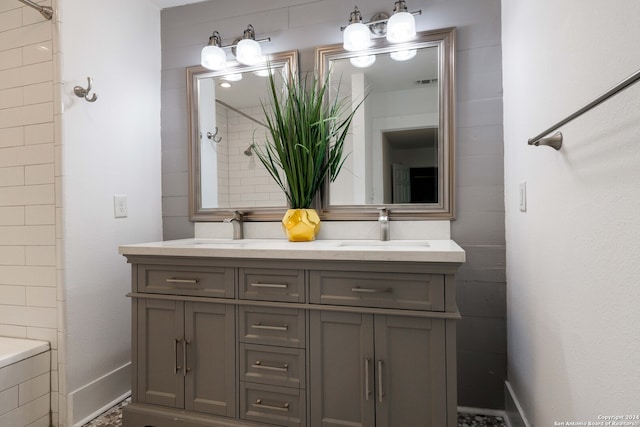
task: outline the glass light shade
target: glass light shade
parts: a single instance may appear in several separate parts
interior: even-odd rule
[[[226,64],[226,54],[222,48],[215,46],[207,45],[202,49],[201,54],[201,65],[207,69],[216,70],[220,70],[225,68]]]
[[[407,12],[398,12],[390,17],[387,24],[387,40],[392,43],[400,43],[410,41],[416,36],[415,19],[411,13]]]
[[[350,63],[354,66],[360,68],[365,68],[371,66],[376,60],[376,56],[374,55],[368,55],[366,56],[362,56],[350,58]]]
[[[345,28],[343,35],[343,46],[346,51],[355,51],[367,49],[371,46],[371,41],[369,28],[365,24],[359,23],[352,23]]]
[[[232,73],[234,74],[229,74],[222,77],[222,79],[228,81],[233,82],[242,80],[242,74],[240,73]]]
[[[262,54],[260,44],[256,41],[252,39],[243,39],[238,42],[236,49],[236,58],[238,62],[244,65],[256,65],[262,61]]]
[[[416,56],[418,50],[414,49],[409,49],[411,50],[402,50],[391,52],[390,55],[391,58],[396,61],[405,61],[410,59]]]

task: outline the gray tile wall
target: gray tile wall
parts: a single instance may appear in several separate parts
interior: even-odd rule
[[[457,219],[452,225],[452,236],[467,252],[467,261],[457,276],[459,304],[463,319],[459,322],[458,361],[459,405],[501,409],[504,404],[503,384],[506,374],[505,242],[503,180],[502,95],[500,0],[411,0],[408,4],[410,10],[422,9],[423,13],[417,20],[418,31],[453,26],[457,27],[456,77],[457,81]],[[185,67],[198,64],[201,49],[214,29],[220,31],[225,44],[241,34],[246,25],[253,24],[258,38],[270,36],[273,41],[263,48],[269,52],[296,49],[300,51],[301,70],[311,70],[314,65],[314,46],[341,42],[340,26],[345,24],[354,4],[341,0],[238,0],[231,2],[211,1],[164,10],[162,14],[163,77],[162,86],[162,143],[164,240],[193,237],[193,224],[188,221],[186,77]],[[366,19],[379,11],[391,12],[393,0],[361,0],[357,4]]]

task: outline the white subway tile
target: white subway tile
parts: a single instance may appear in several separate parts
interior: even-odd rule
[[[18,28],[22,25],[22,14],[20,9],[17,9],[8,11],[0,13],[0,32],[2,32]]]
[[[11,68],[0,71],[0,89],[14,88],[22,86],[21,72],[21,68]]]
[[[9,127],[7,128],[0,128],[0,148],[19,146],[24,145],[24,127]]]
[[[42,164],[30,166],[25,166],[25,174],[24,179],[26,185],[49,184],[54,184],[54,166],[52,162],[47,164]]]
[[[0,206],[19,206],[26,205],[49,204],[54,204],[54,186],[50,184],[46,184],[44,185],[40,185],[16,187],[0,187]]]
[[[0,128],[12,127],[16,126],[53,122],[53,102],[47,102],[45,103],[25,106],[8,109],[0,110]]]
[[[26,305],[33,307],[51,307],[55,308],[57,306],[56,295],[56,287],[40,287],[30,286],[26,288]]]
[[[56,260],[56,247],[52,245],[53,246],[25,246],[25,265],[42,266],[55,266]]]
[[[31,339],[49,342],[52,349],[56,349],[57,339],[57,328],[50,328],[28,327],[26,338]],[[54,361],[54,350],[51,353],[52,362],[51,366],[55,366]]]
[[[17,324],[26,326],[45,327],[56,327],[56,317],[57,313],[55,308],[19,306],[15,306],[5,305],[0,312],[0,323]]]
[[[14,386],[12,387],[0,392],[0,416],[4,415],[17,408],[19,404],[19,386]]]
[[[19,405],[23,405],[49,393],[50,389],[50,373],[46,372],[19,385]]]
[[[46,82],[29,85],[24,87],[24,105],[37,104],[54,101],[54,96],[53,83],[51,80]]]
[[[0,324],[0,335],[3,336],[21,338],[27,338],[27,328],[23,326],[14,325]]]
[[[26,252],[24,247],[20,246],[0,246],[0,265],[26,265]]]
[[[24,225],[25,211],[24,206],[15,206],[13,207],[0,207],[0,226],[19,225]]]
[[[18,48],[12,49],[4,51],[0,51],[0,70],[5,70],[7,69],[20,67],[22,64],[22,50]]]
[[[20,107],[24,105],[24,89],[21,87],[14,88],[9,88],[0,90],[0,109],[6,109],[11,108]]]
[[[34,44],[52,39],[52,25],[50,21],[42,20],[40,15],[40,22],[33,25],[25,26],[2,32],[0,32],[0,51],[28,45]]]
[[[46,123],[36,124],[25,126],[24,131],[24,143],[27,145],[35,144],[52,143],[54,142],[54,125],[51,121]]]
[[[15,167],[4,167],[0,168],[0,187],[20,186],[25,184],[25,168],[21,166]]]
[[[24,65],[26,65],[43,62],[49,61],[53,61],[53,52],[52,41],[46,41],[32,45],[26,46],[22,48],[22,60]]]
[[[0,285],[0,305],[20,305],[24,306],[26,303],[26,286]]]
[[[25,225],[55,225],[55,208],[53,204],[45,205],[25,206]]]
[[[50,409],[50,398],[48,394],[39,398],[4,415],[0,416],[0,425],[5,426],[27,426],[39,419],[43,416],[48,414]]]
[[[55,227],[52,225],[39,225],[37,226],[0,226],[0,240],[7,245],[55,245]]]

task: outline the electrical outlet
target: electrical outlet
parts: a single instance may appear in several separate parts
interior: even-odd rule
[[[526,191],[526,182],[521,182],[519,185],[519,208],[521,212],[526,212],[527,208]]]
[[[127,196],[118,195],[114,195],[114,218],[126,218],[128,215],[127,200]]]

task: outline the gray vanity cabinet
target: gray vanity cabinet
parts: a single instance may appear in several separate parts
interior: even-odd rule
[[[432,319],[323,311],[310,313],[310,369],[311,427],[371,426],[382,427],[404,426],[439,427],[447,425],[446,412],[442,410],[446,405],[446,370],[444,342],[444,322],[440,319]]]
[[[235,347],[234,343],[235,319],[233,307],[228,305],[149,299],[140,299],[136,302],[138,319],[137,344],[137,401],[152,404],[215,415],[234,416],[236,408],[235,374]]]
[[[132,268],[132,401],[123,411],[123,427],[392,427],[456,427],[456,403],[455,323],[459,316],[455,300],[454,274],[459,263],[392,262],[202,257],[147,255],[128,255]]]

